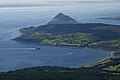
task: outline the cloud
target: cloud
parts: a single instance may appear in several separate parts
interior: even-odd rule
[[[0,0],[0,4],[31,4],[32,3],[41,2],[43,0]]]
[[[0,4],[43,4],[43,3],[52,3],[52,2],[59,2],[59,1],[111,1],[111,0],[0,0]],[[114,1],[118,1],[118,0],[114,0]],[[113,0],[112,1],[113,1]]]

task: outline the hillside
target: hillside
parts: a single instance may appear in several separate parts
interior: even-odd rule
[[[88,67],[98,70],[99,70],[103,72],[115,74],[119,74],[120,72],[120,58],[110,58],[103,60],[95,64],[89,65]]]
[[[0,73],[0,80],[120,80],[120,71],[119,73],[120,69],[119,67],[120,61],[120,59],[119,59],[109,58],[111,59],[107,59],[97,63],[89,66],[87,67],[74,68],[62,67],[58,67],[52,66],[54,67],[47,66],[39,67],[27,68],[19,70],[13,71],[2,73]]]
[[[39,32],[43,32],[56,33],[64,34],[65,33],[74,33],[78,32],[85,33],[89,33],[93,34],[93,35],[105,40],[115,39],[119,39],[120,37],[120,33],[119,33],[120,31],[119,32],[114,30],[115,29],[120,30],[120,27],[120,26],[114,25],[105,24],[99,23],[85,23],[87,24],[81,23],[82,24],[78,23],[80,24],[58,24],[44,25],[37,27],[33,27],[20,29],[20,32],[23,33]],[[109,26],[107,27],[105,27],[104,29],[100,29],[97,27],[103,27],[105,26]],[[110,28],[114,28],[114,29],[110,29]]]
[[[114,25],[113,25],[98,23],[81,24],[83,23],[79,24],[56,24],[48,25],[44,25],[37,27],[32,27],[20,29],[20,31],[22,34],[21,36],[16,38],[15,40],[17,41],[26,42],[30,42],[38,44],[46,45],[57,46],[66,46],[83,47],[88,47],[92,48],[105,50],[108,51],[116,52],[120,52],[120,42],[119,44],[120,37],[120,33],[115,29],[119,30],[120,26]],[[107,27],[103,27],[106,29],[96,28],[101,26],[109,26]],[[115,30],[113,30],[114,27]],[[110,29],[111,27],[112,29]],[[110,45],[107,45],[108,44]]]

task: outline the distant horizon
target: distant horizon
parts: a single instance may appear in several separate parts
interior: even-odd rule
[[[15,5],[20,4],[18,5],[23,4],[40,4],[51,3],[64,2],[112,2],[110,1],[114,2],[118,1],[116,2],[120,1],[120,0],[19,0],[21,1],[17,0],[3,0],[5,1],[1,0],[0,1],[0,5],[13,5],[17,4]]]
[[[106,3],[109,3],[109,2],[120,2],[120,0],[84,0],[84,1],[83,0],[75,0],[75,1],[74,0],[65,0],[65,1],[62,1],[62,0],[51,0],[51,1],[47,1],[47,0],[44,1],[42,2],[42,1],[40,3],[37,3],[38,2],[38,0],[34,1],[34,3],[31,2],[31,3],[29,2],[27,3],[26,2],[24,3],[24,1],[20,2],[20,3],[17,3],[17,2],[8,2],[6,3],[4,1],[3,2],[0,0],[0,7],[30,7],[30,6],[55,6],[56,5],[56,6],[59,6],[59,5],[64,5],[64,4],[78,4],[78,3],[98,3],[99,2],[100,3],[100,2],[103,3],[106,2]],[[65,3],[63,4],[63,2]],[[60,2],[62,2],[60,3]],[[2,2],[2,3],[1,2]],[[62,3],[62,4],[61,4]]]

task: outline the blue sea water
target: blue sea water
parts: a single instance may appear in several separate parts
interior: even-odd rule
[[[69,5],[52,5],[54,6],[48,5],[44,6],[30,7],[1,7],[0,10],[0,71],[6,71],[24,68],[26,67],[41,66],[47,65],[56,66],[57,66],[77,67],[90,64],[95,63],[100,60],[111,56],[109,52],[101,51],[102,50],[87,49],[83,48],[77,49],[66,48],[56,47],[46,46],[31,44],[27,44],[18,42],[11,40],[20,35],[21,35],[18,30],[21,28],[26,27],[33,26],[37,26],[45,24],[53,18],[57,13],[62,12],[68,15],[69,15],[78,21],[82,23],[104,23],[111,24],[120,25],[120,21],[112,20],[104,20],[96,19],[100,17],[119,16],[120,10],[119,11],[120,6],[119,2],[112,2],[106,3],[108,2],[102,3],[84,3],[80,2],[82,3],[76,3]],[[40,47],[42,49],[40,50],[35,50],[36,47]]]

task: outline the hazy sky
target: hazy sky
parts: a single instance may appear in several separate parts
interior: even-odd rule
[[[60,1],[113,1],[113,0],[0,0],[0,4],[37,4],[48,3]],[[115,0],[114,1],[118,1],[119,0]]]

